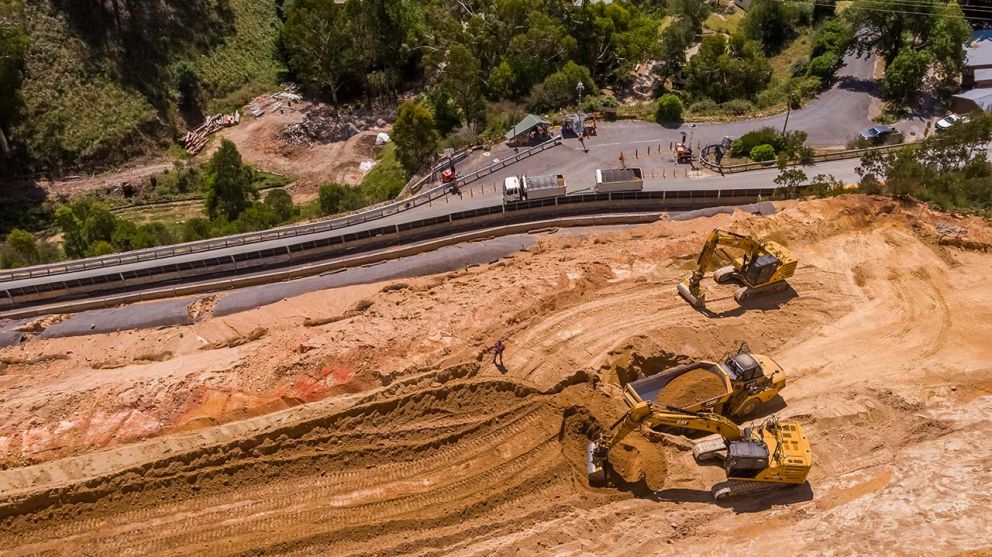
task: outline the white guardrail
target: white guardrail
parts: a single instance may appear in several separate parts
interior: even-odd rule
[[[77,260],[62,263],[28,267],[0,272],[0,282],[54,275],[134,263],[225,248],[278,239],[329,231],[381,219],[430,202],[445,195],[449,185],[441,184],[403,200],[393,202],[370,210],[347,216],[308,224],[276,228],[258,232],[234,235],[213,239],[131,251],[118,254]],[[563,138],[559,135],[545,142],[522,151],[479,170],[458,177],[458,183],[462,185],[470,183],[528,157],[560,144]]]

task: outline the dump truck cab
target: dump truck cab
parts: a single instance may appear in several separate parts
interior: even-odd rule
[[[741,419],[776,397],[786,384],[786,374],[782,367],[770,357],[749,352],[744,344],[736,352],[728,355],[718,362],[698,361],[666,370],[631,382],[624,386],[624,400],[631,408],[642,402],[654,402],[675,379],[691,372],[707,372],[723,383],[718,395],[694,401],[682,405],[688,411],[709,411],[734,419]]]

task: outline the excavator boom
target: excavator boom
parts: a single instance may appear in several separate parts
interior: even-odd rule
[[[804,483],[812,464],[810,447],[801,426],[793,421],[768,418],[760,425],[743,429],[725,417],[709,412],[693,412],[671,406],[659,407],[645,400],[633,407],[595,442],[587,446],[587,460],[590,485],[608,484],[607,469],[610,449],[619,443],[633,431],[644,425],[651,427],[664,426],[708,432],[716,434],[696,443],[692,451],[698,461],[705,461],[724,453],[723,462],[728,480],[714,487],[713,494],[716,499],[750,493],[766,489]]]
[[[784,280],[792,275],[796,266],[796,260],[783,246],[771,241],[760,241],[748,236],[715,228],[709,235],[697,259],[695,267],[690,275],[678,284],[677,291],[693,306],[699,308],[705,306],[705,297],[700,287],[700,282],[716,257],[718,247],[723,246],[740,250],[743,255],[730,266],[719,269],[714,273],[714,278],[718,283],[737,282],[744,286],[734,296],[741,303],[754,296],[780,291],[788,287]]]

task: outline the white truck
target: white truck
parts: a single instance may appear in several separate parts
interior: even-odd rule
[[[595,189],[596,193],[615,192],[640,191],[643,189],[643,175],[640,168],[624,168],[620,169],[596,169],[596,178]]]
[[[566,194],[567,186],[563,175],[548,175],[544,176],[513,176],[505,178],[503,186],[503,196],[504,202],[515,202],[523,200],[533,200],[552,197],[562,196]]]

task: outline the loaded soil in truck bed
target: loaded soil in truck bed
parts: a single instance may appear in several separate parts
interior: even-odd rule
[[[655,400],[656,404],[681,407],[688,406],[717,397],[725,393],[725,388],[722,380],[713,374],[701,369],[696,369],[685,373],[671,380],[658,394]]]

